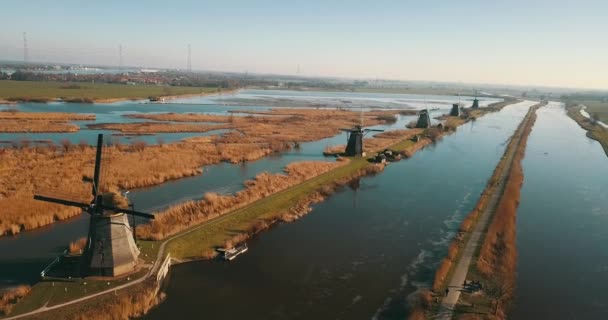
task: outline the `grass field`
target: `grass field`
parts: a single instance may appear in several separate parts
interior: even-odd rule
[[[0,99],[20,101],[46,101],[59,99],[69,101],[82,101],[89,102],[109,100],[132,99],[145,99],[152,97],[196,94],[211,93],[215,92],[217,88],[197,87],[180,87],[164,86],[142,85],[130,85],[95,83],[79,83],[57,82],[27,81],[22,81],[0,80]]]
[[[580,112],[580,106],[575,105],[568,107],[567,114],[579,124],[583,129],[587,130],[586,136],[597,141],[601,144],[608,157],[608,130],[597,124],[592,123],[589,119],[583,116]],[[592,114],[588,108],[588,113]]]
[[[608,102],[594,101],[584,101],[581,103],[588,107],[587,108],[586,111],[592,116],[597,113],[599,117],[599,120],[605,123],[608,123]]]

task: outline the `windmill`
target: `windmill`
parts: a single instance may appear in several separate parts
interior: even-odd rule
[[[345,156],[363,156],[363,138],[367,133],[372,132],[382,132],[385,130],[375,129],[369,129],[363,128],[363,111],[361,108],[360,125],[356,125],[352,128],[342,128],[339,130],[347,132],[347,145],[345,151]]]
[[[479,91],[475,90],[475,97],[473,101],[473,103],[471,107],[471,108],[475,109],[479,108],[479,101],[477,97],[478,96],[478,92]]]
[[[429,111],[426,109],[424,109],[419,111],[419,117],[416,124],[416,128],[427,128],[431,127],[431,121]]]
[[[92,187],[93,200],[89,203],[85,203],[51,197],[39,194],[34,195],[34,199],[68,206],[77,207],[90,214],[89,230],[85,249],[83,254],[85,266],[89,275],[116,276],[134,271],[138,261],[139,251],[134,241],[133,232],[128,222],[127,215],[137,216],[150,219],[154,219],[153,215],[117,207],[115,194],[102,192],[100,185],[101,166],[103,142],[103,135],[99,133],[98,138]]]

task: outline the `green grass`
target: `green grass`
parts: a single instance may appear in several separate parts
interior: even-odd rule
[[[171,256],[180,259],[190,259],[198,257],[204,252],[213,250],[235,235],[247,231],[257,220],[277,217],[284,210],[293,206],[302,198],[315,192],[323,186],[350,175],[369,164],[366,159],[354,159],[348,164],[292,187],[255,202],[254,203],[231,214],[222,216],[211,221],[202,226],[190,228],[195,230],[183,235],[169,242],[166,250],[171,253]]]
[[[405,150],[415,144],[416,143],[411,140],[407,139],[408,140],[404,140],[388,148],[394,151],[400,152]]]
[[[179,87],[165,86],[143,85],[129,85],[97,83],[80,83],[58,82],[28,81],[22,81],[0,80],[0,99],[13,100],[53,100],[59,98],[64,100],[83,99],[97,100],[102,99],[145,99],[152,96],[160,96],[192,94],[211,93],[216,91],[216,88],[200,87]],[[72,85],[75,88],[67,88]]]
[[[71,282],[51,281],[42,281],[33,286],[30,294],[17,304],[11,313],[11,315],[24,313],[35,310],[45,305],[51,306],[76,299],[91,294],[112,288],[140,278],[148,272],[148,269],[143,269],[138,272],[128,277],[109,281],[105,280],[77,279]]]
[[[595,140],[599,142],[603,148],[608,157],[608,130],[597,124],[593,124],[591,121],[580,114],[580,106],[572,106],[568,108],[567,114],[580,125],[583,129],[587,130],[586,136],[590,138]]]
[[[608,102],[594,101],[588,100],[590,101],[582,101],[581,103],[588,107],[587,108],[586,111],[592,116],[597,113],[599,117],[599,120],[605,123],[608,123]]]

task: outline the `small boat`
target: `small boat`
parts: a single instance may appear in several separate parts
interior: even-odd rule
[[[230,249],[224,251],[224,260],[229,261],[233,260],[234,259],[239,255],[243,253],[247,252],[248,248],[246,243],[244,243],[240,245]]]

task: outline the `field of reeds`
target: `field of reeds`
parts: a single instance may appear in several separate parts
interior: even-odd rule
[[[95,120],[95,115],[79,114],[75,113],[49,112],[20,112],[15,108],[0,111],[0,132],[10,133],[25,132],[74,132],[79,130],[78,126],[69,123],[66,121],[75,120]]]
[[[297,162],[289,164],[285,169],[285,174],[272,174],[264,172],[257,175],[254,180],[249,180],[244,183],[247,188],[232,195],[221,195],[211,192],[205,194],[202,200],[190,201],[176,205],[156,214],[156,219],[150,223],[137,229],[137,235],[142,239],[159,240],[192,226],[245,206],[255,201],[319,175],[346,164],[346,161],[338,162],[317,162]]]
[[[147,85],[129,85],[97,83],[73,83],[63,82],[29,81],[0,80],[0,99],[12,101],[29,101],[42,102],[58,100],[73,102],[86,102],[109,101],[124,99],[128,100],[145,99],[152,97],[170,96],[196,94],[215,93],[217,89],[204,87],[182,87]]]
[[[166,133],[189,132],[205,132],[223,129],[229,129],[231,126],[223,125],[206,125],[177,123],[157,122],[134,122],[132,123],[102,123],[88,124],[86,128],[93,129],[114,130],[119,131],[125,134],[145,134]]]
[[[165,295],[157,291],[157,286],[154,278],[150,278],[144,282],[109,294],[105,294],[95,298],[96,299],[81,302],[60,308],[44,312],[27,317],[27,319],[36,320],[50,320],[69,319],[71,320],[122,319],[126,320],[141,317],[157,304],[164,299]]]
[[[26,285],[20,285],[20,286],[8,289],[3,292],[0,292],[0,316],[4,315],[8,315],[11,313],[13,306],[17,303],[31,291],[31,287]]]
[[[135,140],[129,145],[114,144],[106,148],[107,156],[104,165],[106,172],[102,182],[107,190],[129,189],[159,184],[167,181],[200,174],[203,166],[223,162],[237,163],[259,159],[272,153],[287,150],[300,142],[313,141],[333,136],[340,132],[339,127],[349,127],[359,122],[359,113],[350,111],[296,110],[290,111],[298,116],[279,117],[267,116],[245,117],[234,130],[223,135],[188,139],[177,143],[149,146],[142,141]],[[33,229],[78,215],[79,209],[32,200],[35,191],[58,196],[64,195],[69,198],[86,202],[90,201],[90,184],[83,182],[83,177],[90,179],[93,172],[94,149],[84,144],[74,145],[66,140],[59,145],[41,146],[24,146],[20,148],[0,149],[0,202],[0,235],[13,234]],[[373,120],[375,113],[368,121],[378,125],[381,120]],[[310,123],[316,123],[315,130],[310,130]]]

